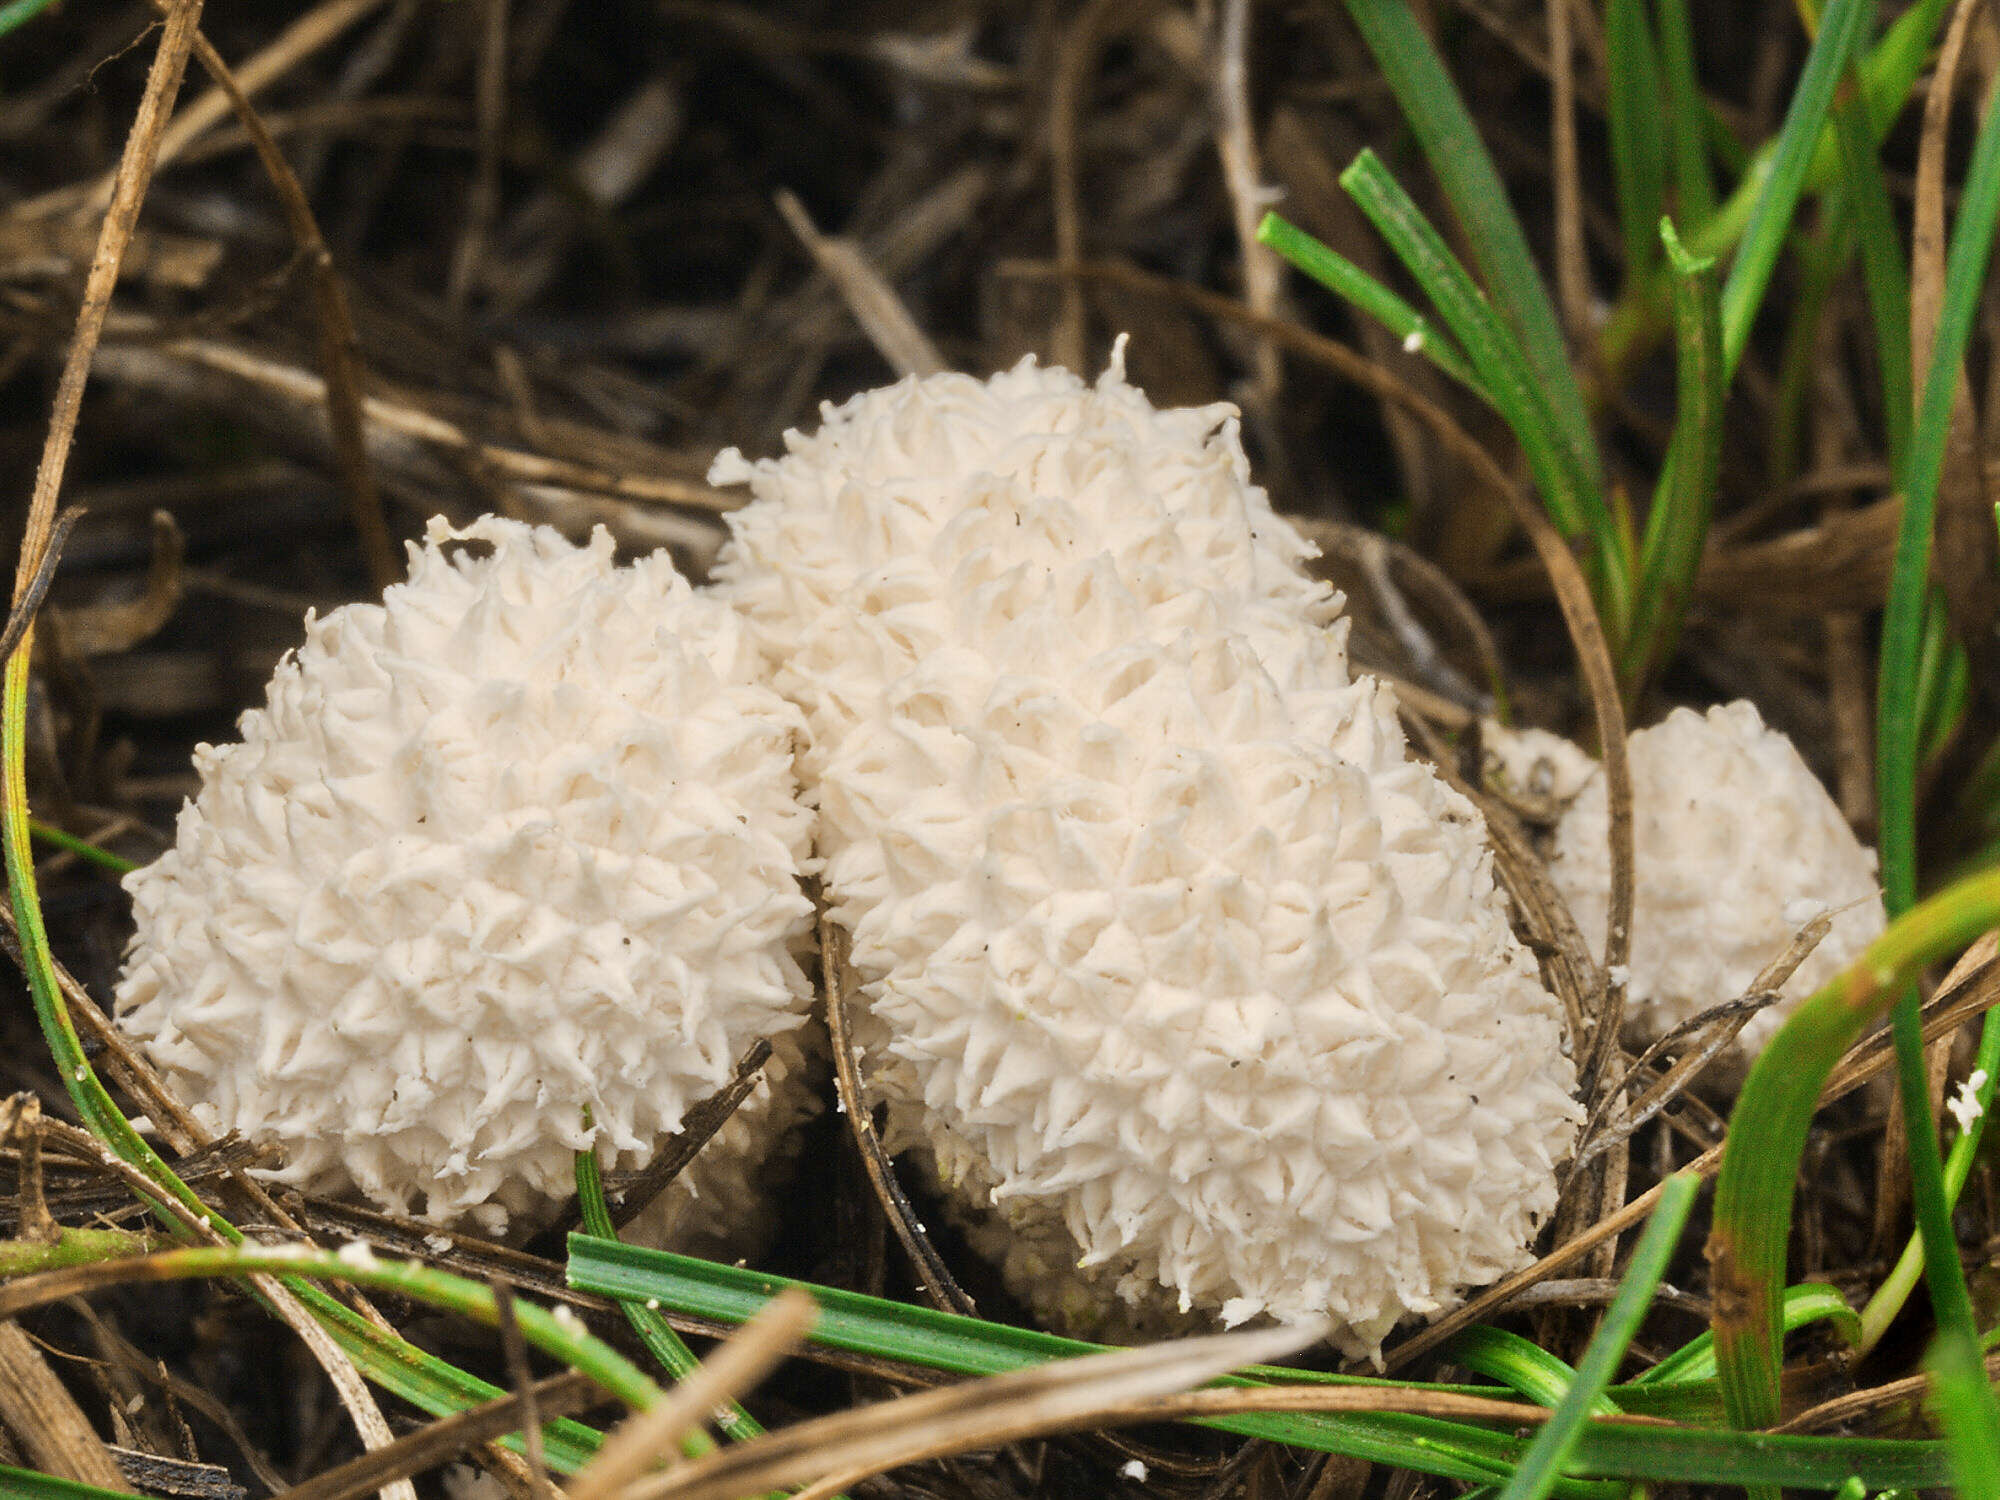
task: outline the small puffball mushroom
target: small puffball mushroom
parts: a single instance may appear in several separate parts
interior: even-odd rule
[[[1510,728],[1489,717],[1480,721],[1486,771],[1506,793],[1520,800],[1560,810],[1569,804],[1598,771],[1598,763],[1574,742],[1558,734],[1530,726]]]
[[[594,1148],[607,1166],[642,1166],[693,1105],[728,1083],[749,1045],[800,1023],[810,989],[791,950],[811,918],[798,882],[812,817],[796,800],[791,762],[800,716],[765,686],[737,614],[682,581],[664,551],[621,568],[604,529],[579,549],[552,530],[489,517],[459,532],[435,520],[404,584],[306,623],[306,643],[278,667],[264,706],[243,715],[239,743],[197,749],[201,791],[180,810],[175,848],[126,879],[138,922],[116,998],[119,1017],[206,1126],[283,1148],[278,1180],[328,1191],[356,1188],[380,1205],[443,1223],[470,1214],[492,1233],[569,1195],[575,1151]],[[663,1227],[728,1209],[749,1159],[799,1112],[797,1050],[782,1048],[771,1076],[652,1213]],[[488,545],[490,557],[446,553],[452,540]]]
[[[986,382],[955,374],[909,380],[826,410],[818,433],[787,433],[787,456],[753,465],[727,452],[710,479],[752,487],[717,572],[760,636],[777,688],[806,711],[801,791],[816,804],[830,910],[851,934],[859,1043],[894,1148],[918,1151],[1022,1298],[1076,1330],[1113,1331],[1195,1311],[1225,1321],[1334,1315],[1345,1348],[1368,1354],[1404,1314],[1430,1312],[1521,1265],[1578,1122],[1559,1009],[1509,928],[1476,810],[1408,754],[1387,688],[1349,673],[1338,598],[1298,568],[1311,549],[1249,481],[1232,407],[1156,412],[1115,366],[1095,385],[1027,362]]]
[[[1809,921],[1832,912],[1831,928],[1781,990],[1783,999],[1751,1018],[1732,1050],[1739,1066],[1762,1047],[1795,1005],[1853,960],[1885,927],[1874,852],[1863,846],[1789,738],[1765,726],[1753,704],[1740,700],[1699,713],[1679,707],[1662,723],[1629,736],[1634,805],[1635,896],[1628,984],[1629,1028],[1635,1040],[1649,1041],[1710,1007],[1741,997]],[[1608,920],[1609,874],[1606,786],[1600,772],[1587,783],[1558,824],[1550,874],[1586,938],[1601,948]]]

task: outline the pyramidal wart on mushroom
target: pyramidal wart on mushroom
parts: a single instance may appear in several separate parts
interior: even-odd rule
[[[540,1215],[571,1192],[574,1152],[593,1148],[608,1167],[643,1165],[691,1106],[732,1080],[736,1060],[759,1036],[778,1036],[760,1088],[635,1227],[641,1237],[709,1248],[744,1193],[744,1178],[812,1103],[791,1031],[804,1017],[810,990],[793,952],[811,917],[798,883],[812,816],[795,798],[792,759],[800,715],[763,684],[739,616],[682,581],[664,552],[620,568],[602,528],[580,549],[551,530],[488,517],[459,532],[435,520],[404,584],[314,620],[232,742],[196,751],[202,788],[180,811],[174,848],[128,878],[137,924],[116,998],[119,1017],[206,1126],[283,1148],[278,1180],[329,1192],[355,1188],[383,1207],[501,1230],[510,1214]]]
[[[801,792],[815,805],[830,911],[850,933],[865,1061],[894,1146],[926,1160],[1019,1294],[1058,1324],[1104,1332],[1197,1312],[1227,1322],[1333,1314],[1345,1349],[1370,1354],[1400,1317],[1435,1311],[1523,1264],[1578,1124],[1560,1012],[1510,928],[1476,810],[1408,754],[1387,687],[1349,671],[1339,599],[1299,569],[1310,548],[1250,481],[1230,406],[1156,412],[1115,361],[1095,385],[1028,361],[986,382],[956,374],[909,380],[826,409],[818,432],[787,434],[785,455],[753,464],[725,452],[710,479],[752,488],[718,564],[719,586],[751,621],[778,690],[805,712]]]

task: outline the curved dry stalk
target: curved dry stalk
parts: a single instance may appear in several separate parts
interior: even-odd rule
[[[311,273],[320,361],[325,379],[327,415],[343,490],[369,570],[378,590],[399,581],[401,572],[367,453],[362,407],[363,370],[358,338],[346,294],[301,183],[231,69],[199,31],[194,38],[194,54],[236,114],[276,194],[289,229]]]
[[[810,1294],[790,1286],[765,1305],[654,1407],[630,1418],[608,1436],[594,1460],[574,1476],[567,1487],[568,1500],[607,1500],[626,1491],[660,1461],[673,1457],[680,1438],[704,1424],[714,1412],[753,1388],[806,1337],[819,1313]]]
[[[355,1428],[364,1449],[374,1452],[390,1447],[395,1439],[384,1414],[354,1363],[315,1318],[277,1277],[264,1274],[250,1277],[251,1284],[298,1337],[327,1376]],[[418,1500],[410,1478],[400,1477],[383,1481],[377,1492],[381,1500]]]
[[[1048,133],[1056,258],[1066,268],[1082,260],[1082,215],[1077,152],[1078,117],[1091,67],[1114,20],[1129,21],[1150,4],[1150,0],[1087,0],[1062,33],[1049,100]],[[1060,277],[1058,317],[1049,342],[1053,362],[1080,371],[1085,363],[1085,313],[1081,286],[1073,276]]]
[[[139,211],[161,147],[161,140],[197,31],[203,0],[170,0],[170,8],[121,157],[111,181],[111,191],[61,375],[33,487],[11,600],[18,606],[24,599],[53,538],[56,499],[62,483],[92,358],[100,340],[119,272],[137,226]]]
[[[817,921],[827,1026],[831,1041],[838,1098],[871,1185],[883,1211],[903,1247],[927,1297],[942,1311],[978,1317],[973,1299],[963,1291],[930,1240],[897,1179],[874,1124],[871,1107],[862,1086],[846,1009],[845,980],[848,973],[846,934],[830,920],[823,908]]]
[[[387,1481],[421,1473],[524,1427],[530,1420],[530,1399],[542,1421],[573,1415],[601,1401],[601,1391],[580,1371],[563,1371],[523,1389],[426,1424],[384,1448],[375,1449],[284,1490],[287,1500],[356,1500]]]
[[[771,1042],[761,1038],[739,1059],[733,1080],[721,1090],[696,1104],[685,1114],[680,1127],[642,1171],[616,1189],[610,1212],[614,1227],[623,1229],[660,1195],[730,1119],[755,1088],[770,1057]]]
[[[380,6],[386,0],[329,0],[294,22],[236,72],[244,92],[254,95]],[[17,221],[41,220],[115,201],[124,166],[117,170],[87,183],[65,185],[21,202],[8,211],[7,218]],[[157,130],[157,164],[170,163],[229,114],[232,104],[218,89],[202,96]]]
[[[732,510],[742,502],[710,487],[656,475],[615,472],[519,449],[483,443],[457,423],[420,408],[381,396],[364,396],[361,411],[372,439],[403,438],[458,454],[494,478],[712,513]],[[325,380],[307,371],[268,359],[219,340],[181,339],[143,350],[118,349],[114,357],[136,363],[143,356],[186,363],[244,382],[295,406],[319,408],[327,401]]]
[[[1251,0],[1224,0],[1217,23],[1217,54],[1214,84],[1218,116],[1216,139],[1237,245],[1245,303],[1262,315],[1276,315],[1282,282],[1282,261],[1256,239],[1256,228],[1271,195],[1260,179],[1260,162],[1250,98],[1248,58]],[[1256,345],[1254,391],[1258,401],[1267,402],[1278,396],[1282,370],[1276,347],[1268,338],[1259,337]]]
[[[52,584],[63,546],[83,512],[80,507],[71,506],[56,517],[41,555],[25,589],[19,592],[0,638],[0,662],[10,658],[27,635]]]
[[[1996,576],[1996,554],[2000,549],[1993,522],[1994,491],[1980,453],[1979,424],[1973,394],[1961,367],[1956,376],[1934,518],[1932,567],[1955,632],[1989,689],[2000,671],[2000,648],[1993,639],[1993,622],[2000,609],[2000,576]],[[1941,46],[1924,106],[1915,178],[1910,265],[1910,340],[1913,405],[1921,406],[1944,295],[1947,241],[1945,180],[1950,120],[1964,49],[1980,0],[1960,0]]]
[[[627,1488],[621,1500],[724,1500],[804,1483],[844,1486],[901,1464],[1114,1422],[1128,1409],[1145,1413],[1129,1420],[1154,1420],[1152,1403],[1245,1365],[1283,1358],[1325,1335],[1325,1324],[1206,1336],[1050,1363],[855,1409],[784,1428],[746,1444],[724,1449]],[[1204,1399],[1292,1395],[1292,1391],[1197,1391]],[[1351,1391],[1352,1387],[1296,1387],[1309,1401],[1325,1390]]]
[[[1551,174],[1555,204],[1554,257],[1558,298],[1567,335],[1576,345],[1595,346],[1596,338],[1591,312],[1591,291],[1583,219],[1576,108],[1576,79],[1571,0],[1545,0],[1545,20],[1548,33],[1552,154]]]
[[[1322,517],[1287,516],[1295,527],[1321,548],[1323,569],[1333,559],[1347,558],[1364,579],[1397,640],[1409,656],[1412,669],[1434,679],[1438,688],[1461,689],[1486,712],[1494,695],[1505,691],[1506,671],[1495,639],[1477,610],[1446,572],[1413,548],[1374,530]],[[1444,617],[1464,636],[1483,680],[1480,684],[1466,683],[1413,612],[1409,595],[1414,595]]]

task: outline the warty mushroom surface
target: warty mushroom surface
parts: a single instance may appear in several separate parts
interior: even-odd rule
[[[1857,956],[1886,926],[1874,852],[1863,845],[1789,738],[1765,725],[1753,704],[1742,699],[1701,713],[1678,707],[1662,722],[1628,737],[1634,810],[1635,892],[1628,986],[1628,1032],[1642,1045],[1713,1006],[1742,997],[1808,922],[1831,912],[1831,928],[1781,989],[1781,999],[1752,1017],[1732,1045],[1729,1072],[1739,1072],[1798,1004]],[[1601,952],[1608,916],[1607,793],[1601,772],[1589,778],[1557,826],[1549,873],[1587,940]]]
[[[120,1018],[207,1127],[283,1148],[278,1180],[332,1192],[354,1187],[381,1206],[447,1223],[468,1214],[496,1233],[511,1214],[541,1214],[570,1194],[574,1151],[594,1149],[607,1166],[641,1166],[694,1104],[729,1082],[745,1049],[802,1022],[810,990],[793,952],[812,910],[798,884],[812,817],[795,799],[792,764],[799,714],[762,684],[739,617],[681,580],[664,551],[621,568],[602,528],[580,549],[552,530],[489,517],[459,532],[435,520],[404,585],[314,619],[233,742],[196,751],[202,788],[180,811],[174,848],[127,879],[138,922],[116,998]],[[687,1210],[692,1197],[728,1206],[750,1160],[804,1107],[798,1050],[783,1035],[767,1081],[650,1214],[657,1232],[714,1218]]]
[[[1349,673],[1338,598],[1299,569],[1310,548],[1250,481],[1230,406],[1156,412],[1115,366],[1094,385],[1027,361],[985,382],[959,374],[909,380],[826,409],[817,433],[788,433],[786,455],[755,464],[725,452],[710,479],[753,489],[718,563],[720,586],[752,621],[779,690],[806,711],[801,792],[816,805],[830,911],[850,931],[866,1066],[894,1146],[919,1150],[1026,1301],[1068,1328],[1104,1330],[1193,1311],[1228,1322],[1334,1314],[1346,1349],[1368,1354],[1403,1315],[1432,1311],[1523,1264],[1578,1122],[1559,1009],[1509,928],[1476,810],[1409,755],[1386,687]]]

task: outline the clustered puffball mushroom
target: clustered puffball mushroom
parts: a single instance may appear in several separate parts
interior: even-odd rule
[[[1338,598],[1298,568],[1311,549],[1250,482],[1230,406],[1156,412],[1115,365],[1095,384],[1027,362],[986,382],[955,374],[912,379],[827,410],[816,434],[787,433],[787,455],[755,464],[725,452],[710,480],[751,486],[716,573],[758,632],[778,689],[806,712],[801,792],[817,806],[828,903],[851,937],[861,1040],[894,1146],[924,1149],[947,1189],[1016,1232],[1015,1290],[1074,1328],[1164,1311],[1291,1319],[1332,1313],[1344,1348],[1366,1354],[1404,1314],[1430,1312],[1521,1265],[1579,1120],[1559,1010],[1509,927],[1476,810],[1409,755],[1386,687],[1349,673]]]
[[[1629,736],[1634,809],[1635,893],[1628,984],[1628,1027],[1636,1040],[1648,1041],[1715,1005],[1741,997],[1809,921],[1832,912],[1830,930],[1781,989],[1782,999],[1751,1018],[1731,1050],[1739,1066],[1764,1045],[1796,1004],[1848,965],[1886,926],[1873,852],[1863,845],[1787,736],[1765,726],[1753,704],[1738,700],[1701,714],[1679,707],[1662,723]],[[1587,782],[1557,826],[1550,874],[1587,940],[1602,951],[1609,905],[1608,806],[1602,773]]]
[[[242,716],[240,742],[197,750],[201,791],[180,810],[175,847],[127,879],[138,923],[117,994],[118,1015],[206,1126],[284,1148],[279,1180],[332,1192],[355,1187],[382,1206],[446,1223],[469,1214],[491,1233],[570,1194],[574,1151],[594,1148],[606,1165],[641,1166],[693,1105],[728,1083],[748,1046],[802,1021],[810,989],[792,951],[812,912],[797,883],[812,818],[795,797],[792,758],[800,715],[763,684],[740,618],[678,577],[664,551],[620,568],[607,532],[576,548],[552,530],[489,517],[459,532],[434,520],[405,584],[307,623],[306,643],[278,667],[264,706]],[[659,1230],[705,1218],[687,1200],[730,1205],[749,1159],[798,1114],[806,1085],[796,1049],[784,1045],[759,1089],[649,1215]],[[490,545],[489,557],[445,550],[452,541]]]

